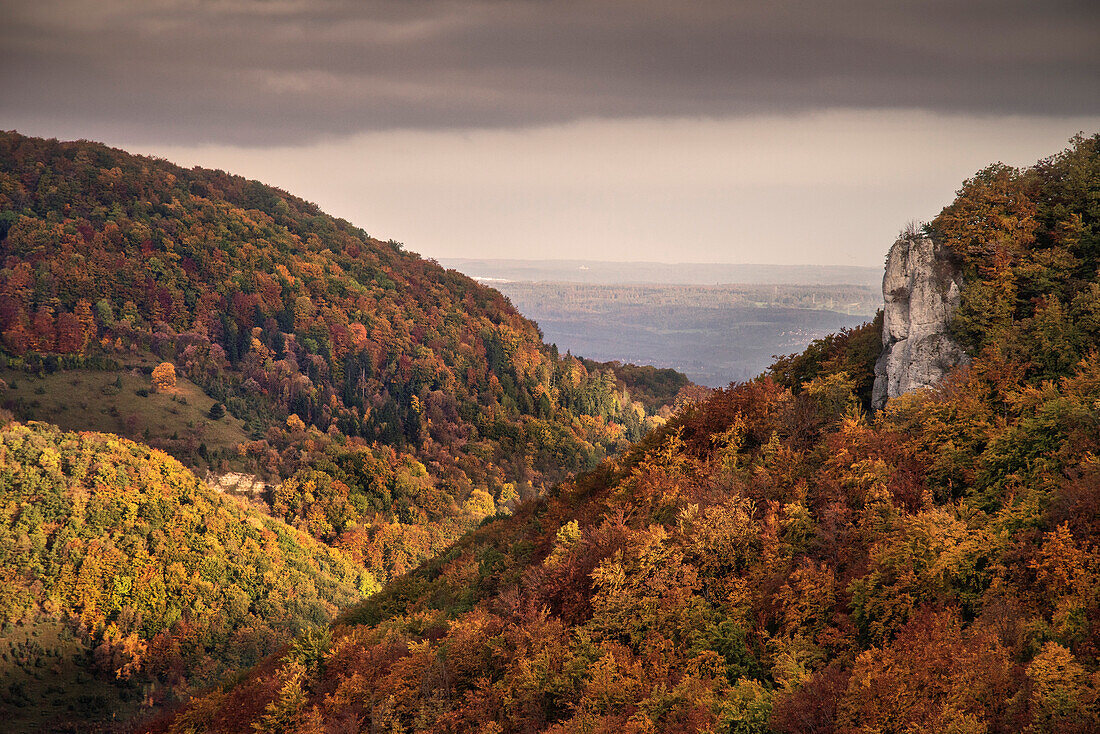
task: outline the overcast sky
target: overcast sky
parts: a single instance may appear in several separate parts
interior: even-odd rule
[[[281,186],[366,229],[429,256],[584,258],[879,265],[894,235],[910,219],[929,219],[948,201],[963,178],[996,159],[1021,166],[1062,148],[1074,132],[1100,130],[1100,2],[980,0],[754,2],[666,0],[403,0],[390,2],[319,0],[4,0],[0,5],[0,127],[38,135],[92,139],[188,164],[222,168]]]

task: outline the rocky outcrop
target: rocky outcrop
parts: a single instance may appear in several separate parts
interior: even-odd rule
[[[965,352],[948,336],[948,324],[959,303],[961,280],[960,273],[944,249],[931,238],[918,234],[905,234],[896,241],[889,251],[883,282],[884,308],[883,351],[876,364],[872,403],[876,410],[884,407],[889,399],[913,390],[937,385],[953,367],[966,361]]]
[[[205,479],[206,483],[214,489],[222,493],[241,494],[252,496],[262,496],[269,488],[275,488],[255,475],[236,472],[231,472],[220,474],[212,472],[208,472]]]

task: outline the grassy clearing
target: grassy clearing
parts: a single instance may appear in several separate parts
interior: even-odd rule
[[[88,430],[114,433],[167,450],[185,463],[196,468],[217,467],[224,462],[230,467],[235,466],[236,445],[248,439],[242,422],[228,413],[216,421],[208,416],[215,401],[189,380],[179,376],[174,390],[158,393],[153,390],[148,372],[155,363],[149,358],[135,358],[121,371],[68,370],[42,376],[10,369],[0,369],[0,377],[9,385],[0,395],[0,403],[18,419],[47,421],[67,430]]]
[[[139,711],[145,696],[145,691],[124,681],[118,681],[107,675],[100,676],[90,673],[92,653],[70,626],[58,621],[41,621],[34,624],[20,624],[0,631],[0,708],[4,713],[4,721],[0,728],[7,732],[82,731],[98,730],[94,723],[126,718]]]

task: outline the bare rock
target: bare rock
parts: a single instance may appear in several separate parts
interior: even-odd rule
[[[229,472],[222,474],[208,472],[205,480],[207,484],[217,491],[232,494],[241,494],[253,496],[263,495],[268,488],[273,487],[255,475],[237,472]]]
[[[965,352],[948,334],[948,324],[960,300],[961,275],[947,252],[931,238],[917,234],[906,234],[899,238],[889,250],[883,282],[884,307],[883,338],[884,349],[876,364],[872,403],[875,409],[883,408],[889,399],[913,390],[936,386],[951,369],[967,360]]]

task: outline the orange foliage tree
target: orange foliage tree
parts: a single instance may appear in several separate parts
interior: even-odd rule
[[[171,389],[176,386],[176,374],[174,364],[167,362],[162,362],[153,371],[151,377],[154,388],[159,392],[163,392]]]

